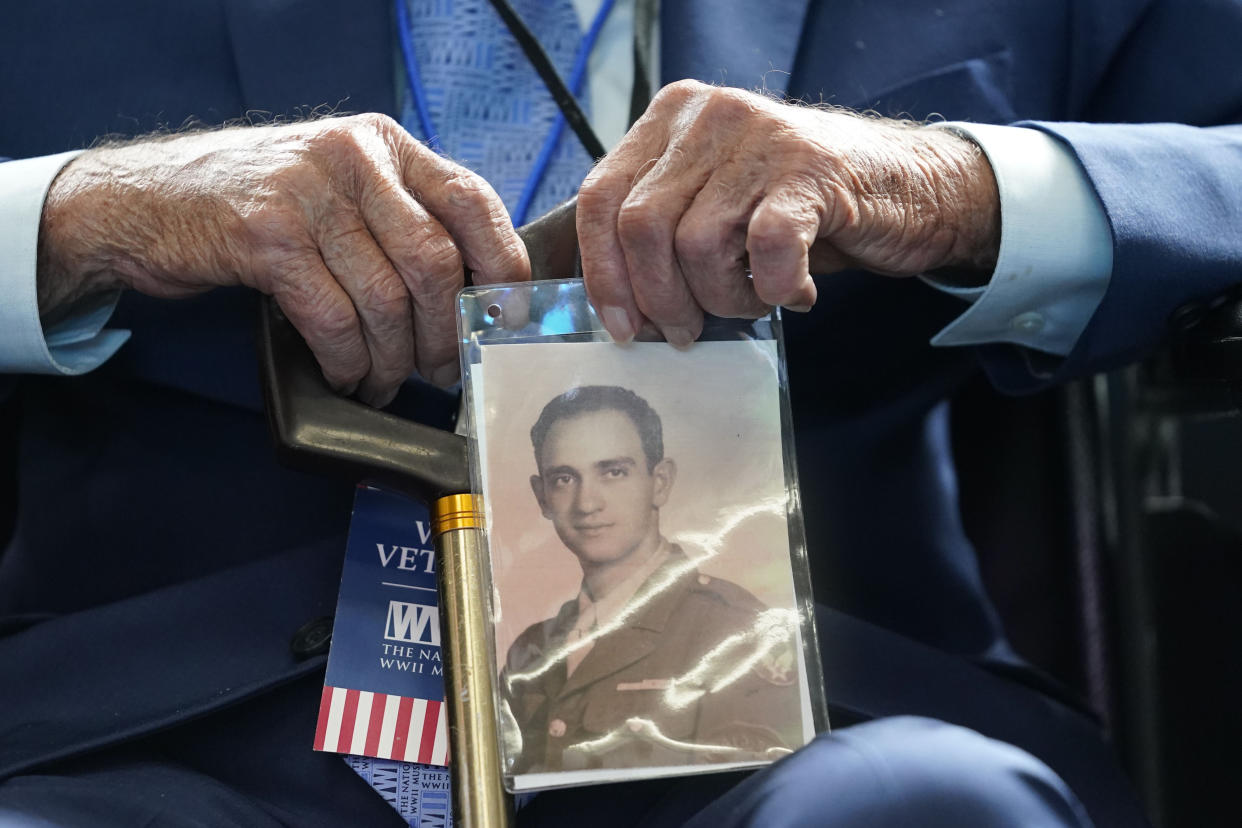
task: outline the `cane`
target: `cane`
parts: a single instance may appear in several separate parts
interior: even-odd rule
[[[499,828],[513,823],[512,803],[503,788],[496,717],[494,675],[488,635],[488,604],[482,572],[482,512],[477,496],[471,493],[465,437],[408,421],[336,394],[328,387],[309,348],[270,298],[263,298],[258,335],[260,371],[268,418],[280,462],[293,467],[376,482],[431,503],[434,548],[437,562],[445,664],[447,717],[450,731],[450,775],[455,823],[464,828]],[[577,251],[574,227],[575,203],[571,201],[518,230],[530,254],[533,278],[566,276],[573,273]]]

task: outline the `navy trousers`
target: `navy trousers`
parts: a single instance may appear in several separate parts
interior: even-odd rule
[[[564,826],[773,826],[1088,826],[1092,823],[1076,796],[1054,771],[1027,752],[961,727],[919,717],[893,717],[850,727],[822,736],[788,759],[749,777],[734,773],[540,793],[518,813],[520,828]],[[336,756],[311,752],[307,735],[313,728],[319,688],[316,675],[227,713],[143,741],[19,776],[0,785],[0,826],[261,826],[399,826],[403,821]]]
[[[267,826],[399,825],[401,820],[336,756],[310,750],[323,676],[323,655],[299,662],[275,644],[331,599],[339,566],[339,545],[333,540],[222,572],[191,587],[159,590],[65,618],[45,620],[0,639],[0,662],[21,665],[29,680],[6,681],[5,702],[22,714],[6,726],[0,747],[0,816],[10,824]],[[748,778],[722,774],[543,793],[520,813],[522,826],[608,825],[825,824],[921,824],[1089,824],[1083,810],[1099,825],[1142,825],[1144,819],[1092,721],[1046,697],[959,659],[821,606],[817,620],[829,676],[830,709],[837,722],[877,719],[821,738],[792,757]],[[136,667],[155,659],[164,665],[159,687],[136,687]],[[86,622],[94,633],[90,647],[65,647],[61,627],[71,625],[73,642]],[[179,701],[155,719],[144,693]],[[299,589],[273,589],[288,572],[299,572]],[[94,680],[86,685],[73,681],[73,659]],[[899,714],[912,714],[956,721],[974,730]],[[228,692],[213,689],[223,679]]]
[[[257,408],[250,315],[228,305],[244,297],[220,291],[152,314],[151,348],[132,348],[93,375],[68,381],[23,381],[18,527],[0,562],[0,807],[5,819],[42,819],[54,825],[399,825],[397,816],[337,757],[310,750],[323,674],[323,656],[299,660],[288,645],[297,628],[335,607],[351,485],[333,484],[277,468]],[[886,779],[922,814],[931,792],[943,792],[949,820],[970,807],[986,808],[1015,823],[1033,821],[1027,802],[1044,801],[1049,821],[1075,813],[1069,787],[1096,825],[1143,825],[1143,816],[1096,724],[1077,711],[938,648],[821,605],[817,620],[833,723],[842,730],[738,787],[739,775],[719,775],[544,793],[520,813],[524,825],[680,825],[711,802],[741,821],[802,823],[866,813],[869,824],[900,821]],[[914,715],[968,727],[980,737],[903,718],[846,730],[842,725]],[[946,620],[963,617],[938,602],[947,593],[922,583],[920,594]],[[861,798],[854,812],[829,805],[853,794]],[[1035,758],[1018,762],[998,742],[1016,746]],[[208,396],[182,392],[212,381]],[[799,445],[816,448],[813,427]],[[860,765],[860,753],[884,759]]]

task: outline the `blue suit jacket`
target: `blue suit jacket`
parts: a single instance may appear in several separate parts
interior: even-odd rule
[[[1115,239],[1114,274],[1106,297],[1074,352],[1066,360],[1036,367],[1016,348],[932,349],[926,341],[962,307],[916,281],[843,274],[820,280],[820,303],[786,325],[807,531],[821,596],[843,611],[942,649],[971,655],[996,650],[1002,637],[956,512],[943,400],[980,366],[1004,389],[1025,390],[1131,360],[1161,338],[1169,312],[1187,301],[1209,297],[1242,278],[1242,127],[1200,128],[1242,117],[1242,75],[1235,58],[1242,17],[1238,2],[997,2],[990,0],[855,2],[668,0],[662,4],[663,75],[784,91],[795,97],[910,116],[1027,123],[1061,137],[1080,158],[1107,211]],[[24,665],[25,684],[0,691],[0,776],[124,742],[225,708],[318,669],[321,659],[296,660],[286,642],[301,621],[331,611],[351,487],[282,470],[271,461],[254,374],[252,297],[240,291],[172,304],[127,296],[114,321],[136,333],[115,359],[86,378],[22,378],[14,395],[20,403],[18,528],[0,563],[0,663]],[[266,0],[176,3],[123,0],[91,7],[65,0],[12,9],[0,34],[0,97],[11,116],[0,120],[0,156],[23,157],[87,145],[104,133],[127,135],[260,113],[291,114],[319,107],[392,113],[395,97],[390,5],[382,0]],[[430,422],[445,422],[453,403],[435,392],[415,388],[397,407]],[[865,716],[916,708],[877,685],[859,689],[852,703]],[[1078,123],[1157,121],[1191,126]],[[954,718],[951,700],[930,712]]]

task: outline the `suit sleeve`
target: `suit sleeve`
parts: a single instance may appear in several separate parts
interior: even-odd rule
[[[1110,369],[1145,356],[1167,335],[1169,315],[1184,304],[1210,299],[1242,282],[1242,73],[1237,44],[1242,38],[1242,2],[1231,0],[1188,4],[1159,0],[1151,5],[1117,50],[1108,68],[1093,86],[1080,111],[1081,121],[1019,123],[1043,131],[1063,142],[1080,162],[1106,213],[1113,244],[1113,269],[1108,288],[1086,329],[1064,360],[1005,345],[983,346],[979,353],[993,383],[1005,391],[1025,392],[1088,373]]]
[[[0,374],[26,373],[79,374],[93,369],[111,356],[129,336],[128,332],[103,329],[116,304],[117,294],[110,294],[76,308],[73,314],[45,329],[40,321],[36,285],[36,272],[39,226],[44,199],[51,184],[61,169],[79,153],[67,153],[0,163]]]

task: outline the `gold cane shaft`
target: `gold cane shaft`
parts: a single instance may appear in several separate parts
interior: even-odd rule
[[[443,497],[434,504],[433,517],[445,661],[446,699],[450,737],[450,776],[455,825],[465,828],[502,828],[512,824],[511,802],[502,784],[492,668],[488,634],[488,614],[482,567],[481,508],[472,494]]]

